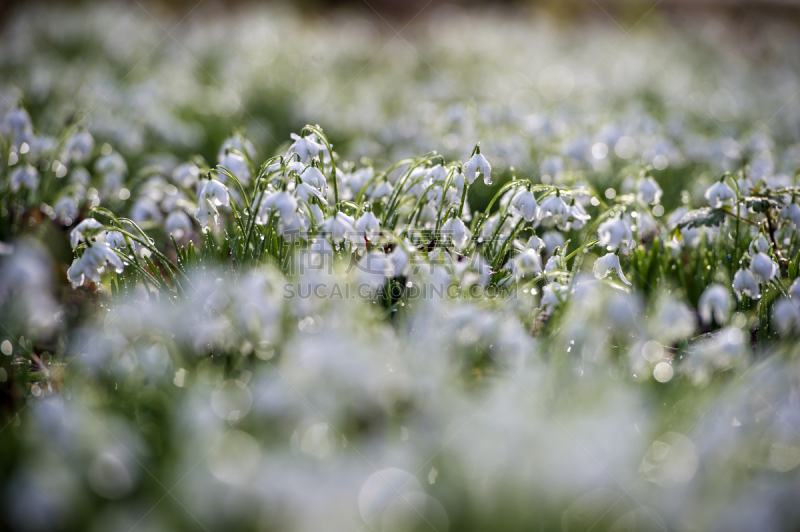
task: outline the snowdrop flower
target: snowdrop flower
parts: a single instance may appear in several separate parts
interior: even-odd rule
[[[82,167],[75,167],[70,171],[69,178],[69,183],[77,185],[80,187],[86,187],[89,185],[91,176],[86,168]]]
[[[364,212],[356,221],[354,225],[356,231],[360,237],[364,236],[369,240],[373,240],[380,233],[380,220],[370,211],[368,212]]]
[[[4,116],[2,122],[0,122],[0,135],[9,140],[13,140],[13,145],[18,147],[24,142],[30,143],[33,138],[33,130],[31,118],[27,111],[23,109],[10,109]]]
[[[490,266],[480,254],[474,254],[471,259],[464,260],[456,259],[454,264],[457,276],[459,274],[462,286],[486,286],[491,278],[492,271]]]
[[[464,167],[464,174],[470,186],[475,180],[479,172],[483,174],[484,183],[487,185],[492,185],[491,174],[491,166],[484,156],[477,150]]]
[[[108,231],[105,236],[105,242],[113,249],[121,249],[127,246],[127,242],[124,235],[118,231]]]
[[[311,223],[309,216],[302,210],[298,210],[292,218],[284,219],[282,216],[277,219],[279,220],[277,229],[279,234],[289,241],[295,241],[301,238],[306,239]]]
[[[514,195],[509,204],[509,210],[513,215],[520,216],[527,222],[532,222],[536,217],[538,206],[533,193],[526,189],[522,189]]]
[[[593,271],[595,278],[600,279],[606,278],[610,273],[614,272],[625,285],[632,286],[625,276],[622,270],[619,258],[615,253],[609,253],[604,256],[597,259],[594,264]]]
[[[229,152],[220,158],[219,165],[225,168],[239,180],[244,187],[249,183],[251,176],[250,170],[246,160],[241,154],[233,152]],[[224,173],[220,174],[220,178],[224,181],[227,177]]]
[[[185,188],[193,188],[199,181],[200,170],[194,163],[183,163],[174,168],[171,174],[172,180],[177,184]]]
[[[418,222],[426,229],[431,227],[437,222],[438,216],[438,211],[434,203],[428,202],[422,208],[418,217]]]
[[[448,172],[440,163],[428,169],[427,176],[433,183],[438,182],[444,183],[446,181]]]
[[[288,172],[294,172],[298,174],[302,174],[306,168],[306,166],[292,155],[292,158],[288,164],[287,163],[287,168]],[[278,167],[279,169],[279,164]]]
[[[225,140],[218,153],[218,161],[222,161],[225,156],[231,149],[235,149],[247,155],[253,161],[257,155],[254,144],[250,140],[245,138],[241,134],[237,134]]]
[[[165,221],[165,230],[168,236],[170,235],[174,237],[178,240],[186,236],[191,232],[192,226],[191,220],[187,214],[180,210],[175,210],[170,213]]]
[[[800,278],[796,278],[790,287],[788,292],[791,298],[800,302]]]
[[[526,245],[537,252],[540,252],[545,245],[545,242],[540,238],[534,234],[535,235],[531,236]]]
[[[124,175],[127,171],[127,165],[123,157],[116,151],[106,155],[101,155],[94,164],[95,172],[101,175],[115,174],[124,177]]]
[[[308,166],[300,175],[301,180],[305,183],[315,187],[324,193],[327,185],[327,180],[320,170],[314,166]]]
[[[753,299],[758,299],[760,296],[760,290],[758,282],[753,274],[750,270],[740,269],[735,273],[733,281],[733,287],[735,294],[736,292],[737,299],[741,300],[743,294]]]
[[[512,262],[513,271],[518,278],[532,274],[537,275],[542,273],[542,268],[541,257],[538,252],[531,248],[528,248],[514,258]]]
[[[229,207],[230,201],[227,188],[219,181],[212,179],[207,179],[202,182],[198,198],[198,208],[195,213],[195,217],[204,229],[212,218],[215,225],[219,223],[219,213],[217,208],[221,206]]]
[[[610,251],[615,250],[621,247],[626,248],[631,246],[633,242],[633,237],[630,225],[625,218],[621,217],[609,220],[602,223],[598,228],[599,244]]]
[[[393,187],[389,182],[384,180],[379,183],[371,192],[369,195],[370,199],[375,200],[390,197],[393,192]]]
[[[161,210],[157,203],[147,196],[142,196],[136,201],[131,209],[131,219],[138,223],[145,220],[154,220],[160,222],[163,218]]]
[[[648,177],[641,179],[637,182],[637,198],[638,198],[645,203],[654,205],[659,203],[663,192],[661,188],[653,177],[648,176]]]
[[[10,182],[12,191],[17,192],[23,186],[29,190],[33,190],[37,188],[39,183],[39,175],[37,170],[29,164],[26,164],[15,169],[11,175]]]
[[[391,268],[391,277],[406,276],[409,272],[410,263],[408,255],[401,245],[397,245],[388,256]]]
[[[77,248],[81,242],[88,242],[90,237],[94,236],[102,229],[103,225],[95,219],[91,218],[86,218],[77,225],[72,231],[70,235],[70,242],[73,249]]]
[[[751,259],[750,268],[762,282],[770,282],[777,274],[779,277],[779,266],[769,256],[762,252],[759,252]]]
[[[55,203],[54,212],[58,220],[66,225],[70,225],[74,219],[78,216],[79,209],[78,208],[78,202],[76,198],[69,195],[67,195],[62,197]]]
[[[794,225],[796,230],[800,230],[800,206],[794,203],[792,203],[784,208],[781,212],[782,217],[789,220]]]
[[[441,228],[441,234],[444,236],[450,236],[455,247],[460,250],[465,247],[471,236],[469,231],[462,220],[457,217],[452,217],[443,224]]]
[[[705,193],[705,197],[709,205],[713,208],[719,208],[735,199],[735,193],[727,184],[722,181],[718,181],[708,188]]]
[[[766,238],[763,235],[759,234],[750,244],[748,248],[751,255],[755,256],[758,252],[766,252],[770,249],[770,245]]]
[[[327,205],[328,201],[320,190],[309,184],[301,182],[296,187],[293,194],[298,198],[303,200],[307,204],[311,204],[310,199],[315,196],[321,204]]]
[[[551,282],[542,289],[542,294],[540,302],[541,306],[548,308],[556,307],[557,306],[566,299],[567,295],[568,287],[563,285],[558,282]]]
[[[66,164],[71,163],[85,164],[88,160],[94,147],[94,139],[88,131],[77,131],[70,136],[66,142],[61,156],[62,162]]]
[[[695,315],[685,303],[671,298],[668,298],[660,303],[654,323],[657,324],[656,336],[661,338],[668,342],[672,342],[679,339],[684,338],[692,334],[696,328]]]
[[[698,303],[698,310],[702,324],[710,325],[713,319],[720,325],[724,325],[729,319],[731,302],[729,293],[727,288],[719,284],[712,284],[706,288],[700,297]]]
[[[560,232],[556,231],[548,231],[542,235],[542,239],[544,246],[545,254],[549,255],[555,252],[556,249],[564,245],[565,241],[565,237]]]
[[[292,224],[298,209],[298,204],[296,198],[286,191],[281,190],[266,197],[262,200],[259,209],[258,217],[261,224],[266,224],[270,214],[277,212],[281,220],[285,224]]]
[[[354,233],[355,231],[353,218],[340,211],[334,215],[324,220],[321,229],[330,236],[331,240],[335,243],[340,243]]]
[[[86,249],[81,257],[74,260],[67,273],[68,279],[74,288],[81,286],[86,279],[97,284],[100,280],[100,275],[104,271],[106,264],[110,264],[118,274],[124,270],[124,265],[121,259],[106,242],[96,242],[90,244]]]
[[[300,157],[300,161],[304,164],[306,164],[312,159],[318,156],[319,152],[324,148],[321,144],[315,141],[311,136],[301,137],[293,133],[289,136],[295,141],[289,148],[289,154],[295,153]]]
[[[773,309],[773,319],[778,329],[782,335],[786,335],[796,330],[800,329],[800,308],[795,301],[785,298],[781,298],[775,305]]]
[[[393,269],[391,262],[384,253],[373,250],[364,255],[357,264],[357,268],[359,272],[359,278],[361,282],[367,284],[372,290],[378,290],[384,286],[385,279],[392,276]]]
[[[576,201],[573,206],[567,206],[566,218],[569,224],[565,224],[565,229],[570,229],[579,230],[585,227],[587,221],[591,219],[591,216],[587,213],[582,205]]]
[[[551,217],[556,218],[556,223],[559,223],[559,218],[561,219],[561,223],[566,223],[567,206],[561,197],[555,194],[546,197],[540,202],[536,217],[538,221],[542,221]]]

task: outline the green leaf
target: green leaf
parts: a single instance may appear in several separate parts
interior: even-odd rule
[[[680,230],[685,228],[689,229],[706,226],[718,226],[722,224],[726,215],[725,211],[721,209],[716,209],[709,207],[702,208],[690,211],[683,216],[676,224],[676,230]]]

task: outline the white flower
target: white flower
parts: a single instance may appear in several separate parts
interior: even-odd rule
[[[187,235],[191,232],[192,226],[191,220],[187,214],[180,210],[176,210],[169,214],[165,221],[165,230],[167,235],[171,235],[178,239],[180,239]]]
[[[60,221],[66,225],[70,225],[74,219],[78,216],[79,209],[78,208],[78,202],[75,197],[67,195],[62,197],[55,203],[54,210],[56,216]]]
[[[375,200],[381,198],[386,198],[390,197],[393,192],[393,187],[389,182],[384,180],[379,183],[371,192],[369,195],[370,199]]]
[[[741,300],[743,294],[753,299],[756,299],[760,297],[760,290],[758,282],[753,274],[750,270],[740,269],[735,273],[733,281],[733,287],[735,294],[736,292],[737,299]]]
[[[725,324],[730,314],[731,301],[729,292],[727,288],[719,284],[712,284],[706,288],[700,297],[698,303],[698,310],[702,323],[708,325],[712,323],[712,318],[720,325]]]
[[[147,196],[142,196],[136,201],[131,209],[131,219],[138,223],[147,220],[161,221],[163,217],[160,208],[157,203]]]
[[[632,245],[633,237],[630,225],[625,218],[616,218],[603,222],[598,228],[599,245],[606,247],[609,251],[618,249],[620,246],[629,247]]]
[[[462,220],[456,216],[447,220],[441,227],[441,232],[443,236],[450,236],[455,247],[460,250],[465,247],[471,236],[469,231]]]
[[[302,174],[306,168],[306,167],[303,163],[293,157],[286,166],[289,173],[294,172],[298,174]],[[278,165],[278,169],[281,166],[277,163],[274,163]]]
[[[751,259],[750,268],[762,282],[770,282],[777,274],[779,277],[779,266],[767,255],[765,253],[759,252]]]
[[[179,165],[173,170],[171,175],[174,182],[186,188],[193,188],[197,183],[199,179],[200,170],[194,163],[184,163]]]
[[[784,335],[800,329],[800,308],[795,301],[785,298],[781,298],[775,305],[773,311],[773,319],[778,330]]]
[[[239,180],[243,187],[249,183],[251,177],[251,173],[246,160],[241,154],[233,152],[228,152],[220,158],[219,165],[224,168],[225,168]],[[224,181],[227,177],[224,173],[220,174],[220,179]]]
[[[441,164],[437,164],[437,165],[430,168],[427,172],[427,177],[433,182],[439,182],[443,183],[446,180],[448,172]]]
[[[557,195],[550,195],[543,199],[539,205],[536,217],[540,221],[544,220],[550,217],[556,218],[556,223],[566,223],[567,213],[567,207],[564,201]]]
[[[755,255],[760,252],[767,252],[771,246],[767,240],[763,235],[759,234],[750,244],[748,249],[751,255]]]
[[[491,166],[484,156],[479,153],[475,153],[470,159],[465,166],[464,173],[467,180],[470,185],[475,181],[479,172],[483,174],[484,182],[487,186],[492,184],[491,175]]]
[[[380,233],[380,220],[370,211],[362,214],[355,222],[354,227],[359,236],[365,236],[368,240],[372,240]]]
[[[309,166],[304,170],[300,176],[303,182],[315,187],[325,193],[327,182],[325,177],[320,170],[313,166]]]
[[[422,208],[418,217],[418,223],[422,224],[423,227],[426,228],[432,227],[437,221],[438,217],[438,211],[435,205],[431,202],[427,202]]]
[[[789,294],[791,298],[800,301],[800,278],[797,278],[792,284],[789,289]]]
[[[321,227],[322,231],[329,234],[332,241],[336,243],[340,243],[350,236],[355,233],[354,222],[353,218],[340,211],[335,214],[324,221]]]
[[[106,263],[112,265],[117,273],[121,273],[124,269],[124,265],[121,259],[106,242],[96,242],[89,245],[81,257],[74,260],[67,273],[68,278],[73,287],[77,288],[83,284],[86,279],[97,284],[100,280],[100,275],[104,271]]]
[[[88,131],[77,131],[70,136],[65,143],[61,158],[63,164],[73,163],[84,164],[90,158],[94,145],[94,139]]]
[[[105,236],[105,241],[111,248],[116,249],[121,249],[127,246],[127,242],[124,235],[118,231],[108,231]]]
[[[109,154],[99,156],[94,166],[96,173],[101,175],[114,174],[124,175],[127,171],[127,165],[123,157],[118,152],[113,152]]]
[[[600,279],[606,278],[610,273],[614,272],[624,284],[631,286],[631,284],[624,275],[621,266],[619,258],[615,253],[609,253],[604,256],[597,259],[594,264],[593,271],[595,278]]]
[[[33,129],[30,115],[23,109],[10,109],[4,116],[2,122],[0,122],[0,135],[9,140],[13,140],[14,146],[18,147],[24,142],[30,143],[33,137]]]
[[[289,136],[295,141],[289,148],[289,154],[295,153],[300,157],[300,161],[305,164],[311,159],[315,158],[324,147],[319,143],[314,140],[311,136],[301,137],[293,133]]]
[[[540,303],[543,307],[553,307],[557,306],[566,299],[568,287],[556,282],[551,282],[542,289],[542,295]]]
[[[656,181],[652,177],[648,177],[639,180],[637,183],[637,197],[646,204],[659,204],[663,191]]]
[[[199,221],[202,227],[208,227],[209,221],[212,217],[216,225],[219,221],[219,215],[217,207],[230,205],[230,201],[227,188],[219,181],[213,179],[203,180],[200,186],[200,190],[198,196],[198,208],[195,214],[196,219]]]
[[[522,189],[514,195],[509,204],[509,210],[513,215],[522,216],[526,222],[530,222],[534,220],[537,214],[538,206],[534,195],[530,190]]]
[[[384,287],[385,279],[392,276],[393,270],[391,262],[384,253],[373,250],[363,256],[357,265],[360,281],[369,285],[374,290]]]
[[[538,252],[545,246],[545,242],[534,234],[535,235],[531,236],[527,243],[527,247],[528,247]]]
[[[800,206],[794,203],[792,203],[786,207],[781,211],[781,215],[792,222],[796,229],[800,230]]]
[[[394,249],[388,256],[391,266],[391,277],[404,276],[408,274],[408,272],[410,263],[408,255],[401,245],[397,245]]]
[[[23,186],[29,190],[33,190],[37,188],[39,183],[39,175],[37,170],[29,164],[26,164],[15,169],[12,173],[10,178],[12,191],[17,192]]]
[[[563,246],[565,242],[565,237],[560,232],[556,231],[546,231],[542,236],[542,240],[544,244],[545,255],[554,253],[557,248]]]
[[[306,204],[310,204],[310,199],[312,196],[317,198],[322,204],[327,205],[328,201],[320,190],[309,184],[301,182],[297,186],[294,191],[294,195],[298,198],[303,200]]]
[[[304,211],[300,210],[295,212],[294,216],[288,219],[284,219],[282,215],[279,219],[277,230],[279,234],[289,241],[294,241],[300,238],[306,238],[311,224],[309,216]]]
[[[225,140],[218,153],[218,161],[222,161],[224,157],[231,149],[235,149],[247,155],[251,160],[256,158],[257,154],[254,145],[250,140],[245,138],[240,134],[237,134]]]
[[[77,225],[72,231],[70,235],[70,242],[73,249],[77,248],[81,242],[88,242],[88,239],[98,233],[103,226],[100,222],[92,218],[86,218]]]
[[[541,257],[538,252],[531,248],[528,248],[514,258],[512,262],[513,272],[519,277],[520,277],[532,274],[537,275],[541,273],[542,271]]]
[[[720,208],[725,204],[735,199],[735,193],[727,184],[721,181],[719,181],[709,187],[705,193],[705,197],[712,208]]]
[[[666,342],[671,342],[691,335],[694,331],[696,326],[695,315],[685,303],[671,298],[667,298],[660,303],[654,322],[656,328],[655,335]]]
[[[587,221],[591,219],[591,216],[587,213],[582,205],[576,202],[574,205],[567,207],[566,218],[570,223],[572,229],[579,230],[585,227]]]
[[[266,224],[270,214],[277,212],[284,224],[292,224],[298,208],[297,199],[288,192],[281,190],[263,198],[259,207],[258,217],[261,224]]]

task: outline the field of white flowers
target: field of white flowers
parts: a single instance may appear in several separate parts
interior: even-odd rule
[[[345,11],[302,13],[286,7],[203,7],[176,15],[141,3],[64,7],[19,4],[0,33],[0,503],[0,531],[191,531],[752,530],[796,530],[800,525],[800,280],[800,47],[800,33],[791,23],[772,20],[753,35],[713,17],[674,19],[646,9],[624,24],[601,6],[594,21],[572,24],[541,15],[435,7],[408,22]]]

